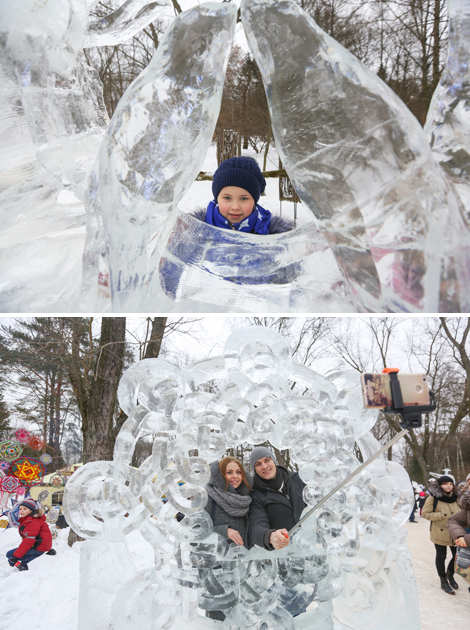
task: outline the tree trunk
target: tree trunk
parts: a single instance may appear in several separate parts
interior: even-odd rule
[[[67,541],[69,546],[72,547],[75,542],[77,542],[84,541],[86,539],[80,537],[80,536],[73,531],[71,527],[69,529],[68,541]]]
[[[123,367],[123,360],[125,345],[126,317],[102,317],[101,332],[97,356],[94,366],[93,380],[89,380],[87,359],[80,360],[80,341],[83,337],[84,331],[78,320],[72,319],[72,359],[69,375],[75,394],[82,418],[82,431],[84,440],[83,453],[83,462],[112,460],[115,437],[113,430],[113,419],[116,406],[117,390]],[[71,547],[75,541],[83,540],[70,529],[68,543]]]
[[[434,91],[439,81],[440,75],[440,65],[441,43],[440,31],[441,19],[441,0],[435,0],[434,7],[433,39],[432,54],[432,90]]]
[[[112,459],[115,439],[113,435],[113,419],[116,401],[118,384],[122,373],[125,336],[126,318],[120,317],[102,317],[100,348],[94,377],[87,406],[87,416],[82,423],[82,429],[84,436],[84,461],[99,461]]]
[[[69,376],[80,412],[82,421],[82,431],[84,440],[83,451],[83,462],[106,460],[111,460],[114,446],[113,419],[116,403],[117,389],[122,372],[125,343],[126,318],[122,317],[102,317],[99,347],[93,351],[93,360],[86,356],[80,357],[80,342],[84,340],[85,332],[80,322],[72,320],[72,356]]]
[[[150,339],[147,345],[144,358],[158,358],[160,352],[167,320],[167,317],[155,317],[152,321],[152,327]]]

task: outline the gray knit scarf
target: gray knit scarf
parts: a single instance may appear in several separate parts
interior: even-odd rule
[[[252,500],[249,495],[242,495],[237,492],[230,492],[216,488],[212,485],[206,485],[206,490],[209,496],[225,511],[231,516],[236,517],[242,517],[247,514]]]

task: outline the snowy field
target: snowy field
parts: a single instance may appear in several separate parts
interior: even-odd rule
[[[79,556],[81,543],[76,543],[71,549],[67,544],[68,529],[62,530],[60,538],[53,542],[57,553],[56,557],[44,555],[31,563],[29,572],[19,572],[9,567],[4,553],[18,545],[19,537],[17,529],[0,532],[0,556],[5,559],[0,563],[1,597],[1,630],[31,626],[36,630],[49,630],[54,627],[63,630],[75,630],[78,624]],[[460,588],[455,596],[449,596],[441,590],[434,564],[434,546],[429,540],[429,522],[417,516],[418,525],[407,523],[406,528],[409,532],[408,545],[412,553],[414,569],[418,583],[422,630],[454,630],[467,628],[470,614],[470,594],[465,581],[456,575]],[[143,540],[137,531],[127,538],[136,565],[144,568],[150,564],[153,555],[150,546]]]

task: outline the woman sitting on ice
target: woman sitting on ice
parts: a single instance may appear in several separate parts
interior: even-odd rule
[[[215,198],[208,205],[207,209],[201,209],[194,212],[192,216],[211,225],[221,228],[262,235],[282,233],[293,229],[293,223],[279,216],[272,216],[271,212],[259,205],[258,201],[266,186],[266,182],[258,165],[254,159],[247,157],[235,157],[223,161],[213,175],[212,191]]]

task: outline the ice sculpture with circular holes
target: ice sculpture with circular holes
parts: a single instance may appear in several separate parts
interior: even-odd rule
[[[129,415],[116,438],[113,461],[88,462],[73,474],[64,490],[64,512],[73,530],[86,540],[81,549],[80,576],[79,630],[109,628],[120,630],[172,630],[213,628],[270,630],[304,628],[355,630],[420,630],[416,583],[403,525],[409,517],[414,499],[409,476],[399,463],[378,458],[336,494],[294,533],[288,546],[281,551],[268,551],[256,546],[250,549],[229,545],[212,530],[212,521],[206,509],[209,464],[220,459],[226,451],[244,445],[246,450],[267,441],[277,449],[289,449],[290,460],[306,484],[304,500],[311,507],[361,464],[355,455],[356,444],[365,460],[381,448],[371,432],[377,413],[363,408],[358,374],[340,371],[325,377],[294,361],[288,342],[280,334],[264,327],[246,327],[234,331],[226,341],[224,353],[182,368],[164,359],[146,359],[133,365],[123,374],[118,391],[120,407]],[[137,440],[144,435],[152,441],[152,452],[137,469],[130,466]],[[132,551],[137,541],[148,546],[146,567]],[[222,610],[226,617],[224,622],[205,617],[205,611]],[[205,386],[210,382],[218,384],[216,392]]]

